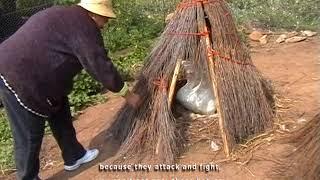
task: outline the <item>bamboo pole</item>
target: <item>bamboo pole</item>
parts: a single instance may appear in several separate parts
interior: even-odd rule
[[[180,69],[182,61],[182,60],[183,59],[179,58],[176,63],[173,76],[171,82],[169,90],[168,101],[168,105],[170,110],[171,108],[172,103],[173,99],[173,96],[176,88],[176,84]]]
[[[162,137],[159,137],[158,141],[157,142],[155,154],[158,155],[159,153],[160,144],[162,139]]]
[[[169,90],[168,101],[168,106],[170,110],[171,108],[172,103],[173,99],[173,96],[176,88],[176,84],[180,69],[182,61],[182,60],[183,59],[179,58],[176,63],[173,75],[170,86]],[[158,155],[161,141],[161,136],[158,140],[156,147],[156,149],[155,154]]]
[[[218,94],[216,75],[214,69],[215,65],[214,63],[214,59],[209,50],[212,49],[211,42],[209,35],[209,32],[205,35],[201,36],[201,40],[203,44],[204,43],[207,48],[206,47],[207,57],[207,61],[209,72],[211,78],[214,94],[216,98],[217,111],[219,115],[219,127],[221,134],[223,142],[224,150],[224,152],[227,158],[230,156],[230,145],[226,133],[227,129],[225,126],[224,118],[223,113],[221,113],[220,105],[219,92]],[[199,32],[208,32],[208,29],[206,24],[205,19],[198,19],[198,28]],[[202,2],[198,2],[198,6],[204,8]]]

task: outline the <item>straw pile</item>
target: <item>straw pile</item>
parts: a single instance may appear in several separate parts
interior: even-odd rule
[[[283,139],[283,143],[289,143],[295,146],[296,148],[294,152],[289,153],[282,158],[282,162],[280,166],[275,167],[274,172],[279,176],[292,179],[304,179],[313,180],[320,179],[320,112],[316,116],[303,127],[292,134],[286,135]]]
[[[176,105],[174,113],[176,117],[177,129],[177,130],[181,136],[182,140],[179,145],[182,146],[181,149],[188,148],[188,146],[191,146],[200,142],[210,142],[212,141],[217,142],[220,146],[222,143],[221,136],[219,132],[218,115],[219,114],[207,115],[201,115],[193,113],[187,110],[180,105]]]
[[[181,133],[174,114],[168,102],[169,85],[178,59],[191,62],[194,66],[202,81],[211,85],[217,99],[220,130],[224,145],[225,152],[230,153],[235,144],[251,135],[263,132],[272,125],[272,103],[269,98],[267,83],[252,63],[249,52],[241,42],[239,37],[229,9],[224,1],[216,0],[184,0],[178,7],[173,18],[166,27],[155,47],[148,57],[133,91],[142,96],[142,106],[135,110],[126,105],[121,109],[116,118],[115,122],[109,130],[112,135],[122,143],[118,153],[114,156],[114,161],[147,161],[151,160],[163,163],[172,163],[179,154],[181,145],[185,137]]]
[[[215,79],[220,105],[220,114],[223,118],[225,123],[227,137],[231,148],[236,143],[246,138],[250,135],[260,133],[272,125],[272,109],[263,88],[264,87],[261,74],[257,70],[252,64],[251,58],[249,52],[241,42],[239,36],[237,36],[237,30],[229,10],[223,1],[215,1],[204,6],[206,14],[208,15],[211,27],[211,32],[213,51],[217,54],[215,57]]]

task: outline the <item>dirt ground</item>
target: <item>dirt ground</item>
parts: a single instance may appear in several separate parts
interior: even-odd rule
[[[117,148],[116,143],[106,141],[105,136],[105,131],[112,123],[113,117],[124,101],[121,98],[111,97],[107,103],[88,108],[80,115],[75,123],[78,139],[85,147],[96,148],[100,149],[100,156],[93,162],[83,166],[74,172],[67,172],[63,170],[63,162],[60,155],[60,151],[56,143],[51,135],[45,137],[41,152],[42,168],[40,175],[42,179],[60,180],[65,179],[82,179],[86,180],[91,179],[147,179],[171,179],[175,178],[182,179],[242,179],[275,179],[270,176],[270,170],[277,164],[271,159],[293,148],[289,145],[279,144],[276,140],[268,141],[257,148],[250,156],[250,161],[231,161],[223,162],[224,157],[221,155],[217,156],[209,149],[209,144],[201,143],[191,147],[180,159],[176,164],[185,165],[192,165],[196,163],[198,168],[200,164],[217,163],[220,171],[207,173],[197,170],[190,172],[173,172],[169,173],[165,172],[122,172],[114,173],[103,171],[99,171],[99,164],[106,165],[109,158],[116,152]],[[291,44],[270,44],[263,46],[256,44],[252,44],[252,58],[254,63],[265,76],[273,81],[276,91],[280,96],[285,105],[280,113],[281,122],[289,122],[291,128],[297,127],[304,124],[300,122],[308,121],[319,111],[320,103],[319,85],[320,77],[320,41],[318,37],[315,37],[302,42]]]

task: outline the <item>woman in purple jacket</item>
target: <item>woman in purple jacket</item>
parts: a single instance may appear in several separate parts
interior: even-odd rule
[[[103,84],[105,88],[126,98],[127,103],[135,107],[139,104],[139,96],[129,92],[127,84],[122,79],[108,56],[100,30],[107,23],[109,18],[115,18],[110,0],[83,0],[77,6],[65,7],[55,6],[39,12],[31,17],[17,32],[0,45],[0,95],[8,115],[14,139],[15,156],[18,179],[39,179],[39,154],[45,127],[45,119],[47,119],[53,134],[61,150],[65,164],[64,168],[69,171],[77,169],[81,164],[89,162],[96,158],[99,152],[97,149],[87,150],[78,142],[73,124],[67,97],[72,88],[73,77],[84,68],[90,75]]]

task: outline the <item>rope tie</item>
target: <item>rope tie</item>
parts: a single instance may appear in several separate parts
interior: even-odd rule
[[[164,91],[167,90],[167,81],[163,78],[157,78],[159,79],[155,79],[153,82],[154,85],[158,86],[159,89]]]
[[[254,65],[250,63],[246,63],[235,60],[233,60],[229,57],[223,56],[219,53],[221,52],[215,51],[217,50],[211,49],[209,47],[208,51],[209,57],[219,57],[220,59],[228,61],[235,64],[247,66],[254,66]]]

